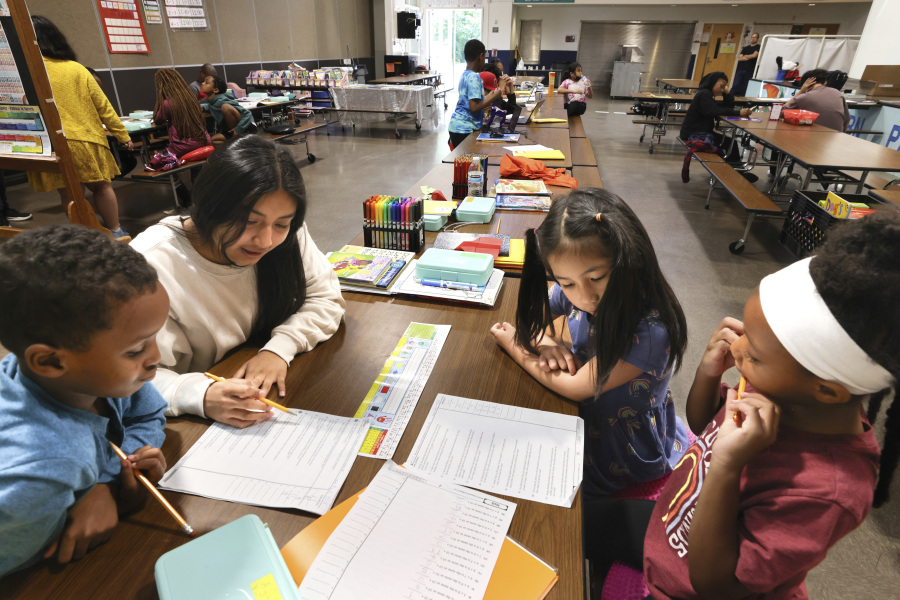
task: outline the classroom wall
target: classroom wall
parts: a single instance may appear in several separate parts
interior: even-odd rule
[[[107,52],[105,35],[100,25],[96,0],[26,0],[29,11],[49,18],[63,31],[82,63],[97,70],[104,81],[103,89],[121,114],[152,107],[155,97],[153,74],[159,67],[175,67],[189,82],[195,78],[200,64],[210,61],[227,79],[244,87],[246,74],[252,69],[284,69],[294,60],[310,68],[338,65],[343,58],[352,58],[354,62],[366,64],[370,73],[374,72],[373,17],[371,0],[204,0],[210,27],[209,31],[181,31],[169,29],[168,24],[143,24],[151,51],[147,54],[111,54]]]
[[[701,23],[803,23],[841,23],[839,34],[862,35],[871,2],[848,2],[843,3],[818,3],[813,7],[803,4],[741,4],[737,6],[702,4],[673,6],[667,5],[645,5],[625,3],[616,5],[598,4],[561,4],[550,6],[534,5],[531,9],[518,4],[513,7],[513,21],[542,20],[542,50],[554,50],[577,51],[582,21],[625,21],[632,20],[697,22]],[[565,43],[565,35],[576,35],[575,42]],[[518,39],[513,39],[513,47]]]

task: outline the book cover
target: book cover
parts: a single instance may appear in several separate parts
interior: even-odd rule
[[[334,252],[329,255],[328,259],[335,273],[339,279],[358,284],[375,284],[389,267],[392,261],[389,257]]]
[[[532,180],[504,179],[503,178],[495,180],[495,190],[496,194],[516,194],[539,195],[550,195],[550,191],[542,180]]]
[[[496,197],[496,208],[510,210],[541,211],[545,212],[549,211],[551,200],[549,196],[535,195],[505,194],[498,194]]]

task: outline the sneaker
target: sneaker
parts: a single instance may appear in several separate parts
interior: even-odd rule
[[[5,216],[6,220],[11,222],[20,221],[24,221],[31,220],[33,217],[31,213],[24,213],[8,207],[5,211]]]
[[[753,183],[757,181],[758,181],[758,176],[750,172],[740,172],[741,175],[750,182]]]
[[[111,230],[112,233],[114,238],[116,239],[124,237],[131,235],[120,226],[119,228],[115,230]]]
[[[6,218],[1,212],[0,215],[0,227],[9,227],[11,226],[9,222]]]

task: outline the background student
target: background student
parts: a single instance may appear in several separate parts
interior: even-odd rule
[[[244,133],[256,133],[257,127],[249,110],[241,105],[237,100],[227,94],[228,88],[226,82],[221,78],[209,76],[202,84],[201,91],[207,96],[206,100],[210,112],[216,121],[218,133],[211,137],[213,145],[218,146],[225,142],[225,140]]]
[[[719,149],[719,154],[729,162],[736,163],[740,161],[740,154],[736,143],[732,146],[730,156],[725,157],[726,141],[723,135],[715,131],[716,118],[722,116],[737,116],[748,117],[752,112],[750,108],[740,109],[734,106],[734,96],[728,88],[728,77],[722,72],[713,72],[704,76],[699,83],[699,88],[689,106],[680,130],[680,137],[686,141],[702,141]],[[755,180],[753,173],[742,173],[745,177]],[[715,98],[722,96],[721,103]]]
[[[687,341],[685,318],[679,302],[661,272],[647,232],[625,201],[603,189],[578,190],[555,201],[541,227],[526,233],[526,252],[516,315],[516,327],[498,323],[490,330],[497,342],[525,371],[551,390],[579,404],[579,413],[586,423],[584,479],[582,489],[586,501],[605,496],[635,482],[655,480],[671,472],[687,446],[687,431],[677,416],[668,381],[681,362]],[[555,336],[552,320],[565,315],[572,341],[571,349]],[[556,282],[548,299],[548,280]]]
[[[479,74],[485,63],[485,47],[481,41],[474,39],[467,42],[464,48],[464,54],[466,61],[466,69],[463,73],[458,84],[459,98],[457,105],[448,126],[450,148],[455,148],[471,133],[481,128],[483,123],[483,111],[495,100],[501,97],[502,93],[499,88],[484,94],[482,81]]]
[[[92,191],[94,203],[107,228],[117,237],[128,236],[127,232],[120,227],[117,199],[110,181],[121,172],[109,150],[104,126],[131,152],[134,144],[109,101],[87,69],[78,63],[74,52],[65,37],[51,21],[41,16],[33,16],[32,20],[38,45],[42,55],[79,181]],[[65,211],[71,201],[60,174],[34,171],[27,171],[29,184],[37,192],[57,190]]]
[[[335,274],[311,238],[304,223],[307,201],[302,178],[290,152],[258,136],[244,136],[228,143],[212,154],[195,182],[190,217],[169,217],[136,237],[131,244],[155,266],[171,300],[168,321],[157,338],[162,356],[156,385],[169,403],[168,415],[196,414],[242,428],[271,417],[268,406],[256,400],[275,386],[284,397],[286,369],[295,355],[309,350],[335,333],[343,315],[345,306]],[[227,382],[213,383],[202,375],[234,348],[248,342],[262,350],[238,369]]]
[[[593,98],[593,93],[591,84],[587,77],[583,76],[582,67],[579,63],[575,62],[570,64],[568,69],[569,77],[563,81],[557,91],[564,94],[564,104],[567,111],[567,117],[582,115],[586,112],[586,98]]]
[[[155,337],[167,318],[168,298],[154,271],[138,252],[98,231],[83,226],[53,225],[26,231],[0,246],[0,343],[12,352],[0,362],[0,576],[53,556],[62,564],[81,557],[86,551],[110,537],[121,514],[139,506],[146,492],[135,479],[133,469],[146,471],[152,481],[159,481],[167,466],[159,448],[164,440],[166,402],[149,382],[154,377],[160,356]],[[124,461],[116,457],[107,441],[117,444],[129,457]]]
[[[154,77],[156,89],[156,103],[154,109],[154,121],[158,123],[167,122],[170,142],[168,148],[171,153],[179,158],[189,152],[211,144],[211,140],[206,128],[206,123],[195,96],[191,92],[183,78],[178,72],[170,68],[165,68],[157,71]]]
[[[214,66],[209,63],[206,63],[201,66],[196,79],[189,84],[189,88],[193,92],[195,100],[207,97],[201,90],[201,86],[207,77],[218,77],[217,71]]]
[[[846,131],[850,121],[849,110],[842,91],[826,86],[828,71],[821,69],[814,69],[806,72],[801,76],[801,89],[783,107],[787,109],[800,109],[819,113],[814,123],[839,131]]]

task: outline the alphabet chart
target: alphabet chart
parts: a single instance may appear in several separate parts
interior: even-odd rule
[[[360,456],[384,459],[391,458],[408,423],[450,330],[450,325],[433,325],[418,323],[411,323],[387,360],[356,413],[355,418],[366,418],[369,423],[369,431],[359,453]]]

